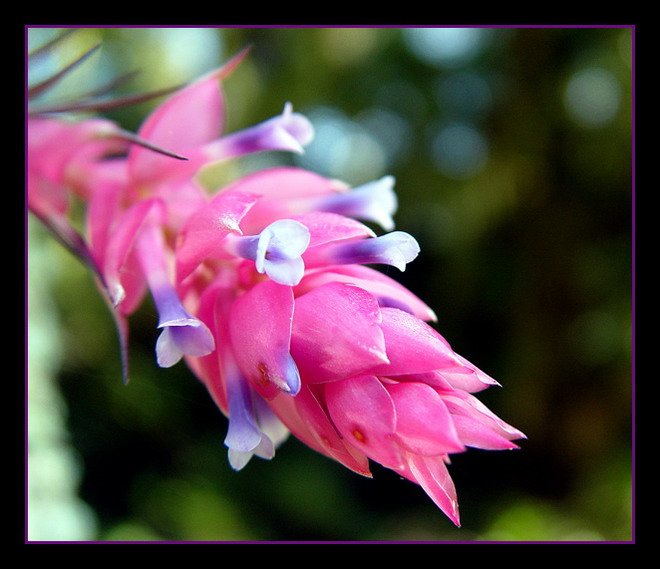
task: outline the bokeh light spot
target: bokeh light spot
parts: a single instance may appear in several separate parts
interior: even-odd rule
[[[313,141],[299,159],[301,166],[317,171],[327,176],[340,178],[352,184],[365,183],[380,176],[385,172],[386,158],[386,151],[377,138],[361,125],[338,110],[327,107],[321,107],[307,113],[315,129],[315,136]]]
[[[621,85],[615,76],[608,70],[598,67],[591,67],[579,70],[569,79],[564,92],[564,104],[569,115],[578,125],[588,128],[600,127],[611,122],[616,115],[621,103]]]
[[[473,126],[466,123],[452,123],[441,128],[436,134],[432,143],[432,149],[433,159],[438,169],[445,175],[453,179],[466,179],[478,173],[485,164],[489,153],[489,146],[485,136]]]
[[[429,27],[431,28],[405,28],[404,33],[404,40],[409,50],[420,60],[432,65],[442,67],[458,67],[471,61],[480,53],[485,43],[488,30],[480,28],[466,28],[462,27],[444,28]]]

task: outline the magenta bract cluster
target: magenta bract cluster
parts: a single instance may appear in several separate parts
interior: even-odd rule
[[[482,406],[473,393],[498,383],[458,354],[428,322],[436,320],[432,310],[402,285],[368,265],[383,264],[403,269],[420,251],[411,235],[393,230],[397,203],[391,175],[356,188],[300,168],[276,167],[249,174],[221,188],[204,188],[197,175],[204,166],[250,153],[269,151],[301,152],[314,136],[311,123],[287,104],[282,114],[246,130],[224,135],[223,81],[243,55],[169,96],[144,122],[136,137],[185,158],[166,156],[143,145],[128,143],[117,124],[104,119],[67,120],[41,116],[28,119],[28,201],[30,210],[95,271],[100,289],[111,304],[124,351],[127,344],[127,320],[149,293],[158,311],[160,332],[155,348],[158,365],[168,367],[183,359],[205,386],[229,422],[225,441],[232,467],[240,470],[255,455],[269,460],[290,432],[313,449],[368,477],[370,459],[419,484],[454,523],[459,524],[456,491],[447,469],[450,455],[473,447],[496,450],[517,448],[511,441],[525,436]],[[68,217],[73,196],[84,204],[85,228],[76,232]],[[381,226],[385,232],[378,236],[370,226]]]

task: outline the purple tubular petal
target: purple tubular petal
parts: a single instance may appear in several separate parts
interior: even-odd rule
[[[253,414],[251,397],[248,384],[239,378],[231,380],[227,377],[227,384],[229,407],[229,423],[228,430],[224,443],[230,448],[238,452],[249,452],[256,448],[261,441],[262,435],[261,430],[257,427]]]
[[[292,104],[287,103],[281,115],[274,117],[255,126],[226,136],[207,146],[205,154],[215,160],[232,158],[237,156],[264,151],[287,151],[301,154],[305,145],[310,143],[313,137],[313,126],[302,114],[292,112]]]
[[[274,282],[289,286],[295,286],[303,278],[305,267],[303,260],[299,257],[288,259],[280,259],[275,262],[266,262],[264,269],[266,273]]]
[[[249,462],[253,455],[268,459],[274,456],[275,449],[289,433],[263,400],[254,394],[252,388],[239,367],[229,341],[228,316],[233,298],[234,291],[221,285],[207,289],[210,293],[205,297],[206,309],[210,311],[215,322],[214,330],[218,336],[218,357],[210,360],[218,366],[215,377],[221,376],[224,381],[211,381],[207,386],[216,399],[224,413],[229,417],[229,426],[225,442],[228,448],[228,458],[233,469],[240,470]]]
[[[156,345],[157,361],[163,367],[170,367],[179,361],[183,355],[198,357],[211,353],[215,347],[213,335],[203,323],[189,314],[185,309],[176,291],[169,281],[164,253],[163,237],[160,227],[153,223],[146,223],[137,240],[137,249],[141,264],[159,315],[159,328],[163,328]]]
[[[199,321],[188,313],[183,306],[178,295],[172,286],[167,282],[154,282],[153,273],[150,276],[150,288],[159,316],[158,328],[164,328],[172,326],[176,327],[193,326],[197,325]]]
[[[412,236],[404,232],[396,231],[379,237],[343,242],[332,243],[312,249],[304,258],[307,267],[316,267],[325,265],[362,264],[387,264],[404,271],[407,264],[416,258],[420,250],[418,243]]]
[[[254,407],[258,425],[264,434],[272,443],[275,448],[279,447],[288,437],[290,433],[288,429],[282,422],[271,407],[261,397],[255,396],[253,398]],[[268,458],[260,454],[259,454],[261,458]]]
[[[309,244],[310,238],[309,230],[302,223],[292,220],[283,219],[273,223],[261,232],[257,247],[256,267],[259,273],[264,272],[275,281],[289,286],[298,284],[304,273],[304,266],[301,256]]]
[[[158,327],[163,329],[157,343],[157,349],[158,363],[163,367],[168,367],[178,362],[183,355],[198,357],[210,354],[215,348],[215,342],[211,332],[204,323],[189,314],[183,306],[174,288],[165,283],[152,286],[151,292],[159,314],[159,322]]]
[[[338,192],[313,200],[314,206],[317,210],[335,213],[378,223],[385,231],[391,231],[394,227],[393,216],[398,206],[396,195],[393,190],[394,182],[394,176],[386,176],[382,178],[344,192]]]

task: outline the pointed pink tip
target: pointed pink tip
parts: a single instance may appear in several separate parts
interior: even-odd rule
[[[235,55],[220,67],[209,74],[210,75],[215,75],[219,79],[224,79],[228,77],[242,62],[245,59],[252,49],[252,45],[248,45],[242,49]]]

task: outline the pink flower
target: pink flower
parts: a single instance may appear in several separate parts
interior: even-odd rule
[[[496,450],[517,448],[512,441],[525,436],[495,416],[472,394],[498,383],[455,352],[429,322],[437,320],[433,311],[405,287],[368,265],[389,265],[402,271],[419,255],[419,243],[408,233],[394,230],[393,216],[397,206],[391,175],[356,188],[296,167],[271,168],[245,176],[225,187],[207,191],[196,178],[200,168],[210,163],[264,151],[302,152],[313,136],[312,126],[287,103],[281,115],[237,133],[224,134],[224,99],[220,85],[244,54],[171,95],[147,117],[131,146],[115,124],[97,119],[68,124],[55,119],[34,118],[29,124],[29,207],[92,265],[112,305],[124,349],[126,344],[126,320],[149,292],[157,309],[160,333],[155,348],[158,365],[168,367],[184,359],[229,420],[225,441],[231,466],[239,471],[255,455],[269,460],[290,433],[322,454],[367,477],[371,459],[420,485],[454,523],[459,524],[456,492],[447,468],[451,455],[473,447]],[[74,195],[86,205],[85,236],[72,232],[67,219],[69,198]],[[378,236],[364,221],[379,225],[387,232]],[[113,156],[119,147],[126,153],[118,158]],[[166,149],[170,157],[151,148]]]

